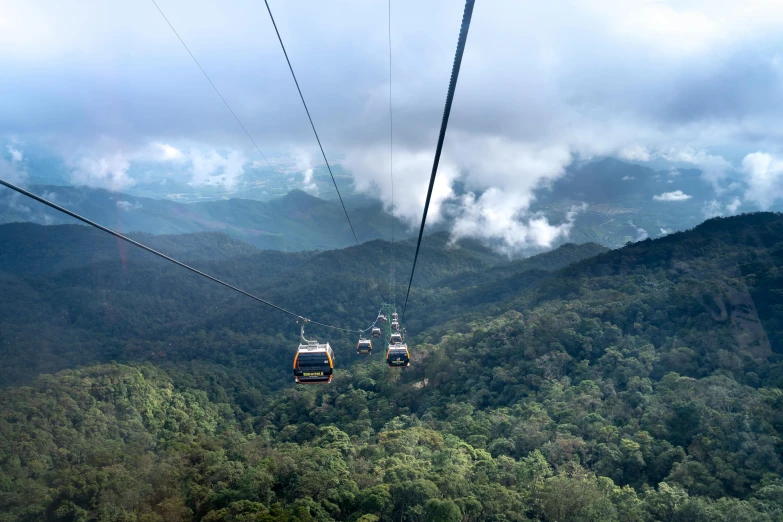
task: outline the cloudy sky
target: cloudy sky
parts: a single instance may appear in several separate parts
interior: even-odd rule
[[[534,188],[557,178],[574,160],[607,155],[638,162],[666,161],[699,167],[720,197],[732,172],[743,178],[742,201],[763,209],[783,198],[783,30],[783,3],[778,0],[575,0],[571,1],[477,0],[431,211],[433,222],[441,218],[441,204],[448,199],[457,210],[454,230],[458,235],[491,237],[513,246],[543,244],[565,231],[528,212]],[[138,182],[134,164],[156,164],[164,175],[182,178],[192,185],[237,184],[252,163],[262,159],[180,44],[150,0],[96,1],[6,0],[0,13],[0,134],[6,145],[0,156],[0,173],[23,181],[25,150],[35,144],[62,158],[72,183],[126,190]],[[357,191],[381,195],[390,206],[389,193],[387,1],[369,0],[269,0],[329,157],[351,175]],[[301,183],[312,187],[312,169],[322,163],[262,1],[158,0],[159,4],[265,154]],[[392,35],[396,213],[411,222],[420,218],[463,7],[461,0],[392,0]],[[673,190],[663,201],[683,200],[684,195]],[[468,192],[454,194],[456,182]]]

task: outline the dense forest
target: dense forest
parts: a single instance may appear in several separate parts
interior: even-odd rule
[[[297,325],[288,318],[185,271],[79,226],[0,225],[0,351],[4,358],[0,399],[0,521],[391,521],[783,521],[783,215],[758,213],[708,221],[691,230],[609,251],[597,244],[569,245],[523,260],[510,260],[474,242],[451,243],[444,233],[425,238],[406,318],[413,364],[404,370],[386,368],[379,351],[364,359],[354,353],[355,337],[314,327],[308,334],[330,342],[337,352],[335,380],[328,386],[293,386],[290,366],[298,338]],[[389,273],[405,274],[416,243],[373,241],[342,250],[287,253],[255,250],[217,233],[144,238],[200,268],[316,320],[357,328],[370,324],[390,286]]]

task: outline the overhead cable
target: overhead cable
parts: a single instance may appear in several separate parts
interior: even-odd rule
[[[326,155],[304,97],[293,68],[285,46],[270,7],[268,0],[265,0],[266,7],[285,58],[304,108],[314,134],[336,191],[343,210],[357,246],[359,245],[358,239],[337,184],[336,180]],[[383,301],[376,287],[375,288],[376,292]],[[375,279],[371,276],[373,282],[375,285]]]
[[[196,58],[177,31],[163,12],[155,0],[151,0],[161,15],[193,60],[209,83],[252,143],[255,148],[276,176],[278,180],[288,193],[289,191],[288,185],[284,182],[279,173],[263,153],[244,125],[213,82],[207,73]]]
[[[475,0],[466,0],[458,42],[454,61],[443,115],[437,145],[426,199],[421,222],[419,235],[405,300],[402,317],[404,319],[417,260],[425,226],[427,215],[443,145],[458,77],[472,15]]]
[[[270,17],[286,60],[305,110],[325,162],[329,172],[347,220],[354,238],[357,245],[359,244],[357,236],[344,203],[330,165],[326,156],[322,145],[311,116],[289,58],[284,44],[269,5],[268,0],[264,0]]]
[[[390,125],[389,129],[390,163],[391,199],[391,240],[392,252],[394,249],[395,232],[394,203],[394,186],[393,163],[393,115],[392,92],[392,52],[391,29],[391,0],[388,0],[388,37],[389,59],[389,121]],[[396,284],[396,272],[393,257],[390,272],[390,292],[392,303],[396,309],[396,292],[395,288]]]

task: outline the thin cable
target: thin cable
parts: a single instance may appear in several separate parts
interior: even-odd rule
[[[370,330],[375,327],[378,321],[378,318],[376,318],[375,322],[367,328],[363,330],[350,330],[321,323],[316,321],[308,320],[310,323],[331,328],[353,333],[358,333],[362,334]],[[378,317],[381,315],[379,310]]]
[[[298,314],[247,292],[181,262],[132,239],[120,233],[103,226],[39,196],[26,190],[16,186],[0,178],[0,184],[65,214],[125,241],[177,265],[235,291],[284,313],[316,325],[352,333],[362,333],[370,329],[360,330],[348,329],[310,320]]]
[[[435,156],[421,223],[416,250],[403,309],[402,320],[404,318],[410,291],[425,225],[428,210],[444,141],[457,81],[465,46],[473,10],[475,0],[466,0],[460,32],[447,95]]]
[[[389,134],[390,152],[390,169],[391,191],[391,240],[392,252],[394,249],[395,232],[394,211],[394,187],[393,164],[393,115],[392,92],[392,52],[391,29],[391,0],[388,0],[388,37],[389,59],[389,102],[390,130]],[[395,289],[396,283],[396,277],[394,260],[392,257],[390,293],[392,304],[396,307],[396,293]]]
[[[321,151],[340,201],[354,238],[357,245],[359,245],[358,239],[344,203],[331,168],[326,156],[307,106],[290,61],[285,47],[270,8],[268,1],[264,0],[270,17],[286,60],[308,117],[310,123]]]
[[[331,168],[310,113],[291,63],[275,20],[267,0],[265,0],[265,4],[286,60],[288,66],[291,73],[311,126],[334,185],[357,246],[359,245],[358,239],[346,208]],[[383,299],[378,291],[376,286],[375,290],[379,298],[383,303]],[[371,277],[373,284],[376,284],[375,279]]]
[[[290,189],[282,179],[278,171],[272,165],[250,134],[226,100],[217,88],[209,76],[176,30],[161,9],[155,0],[151,0],[163,18],[169,26],[193,60],[209,83],[218,95],[239,125],[262,157],[275,174],[278,180],[288,193]]]

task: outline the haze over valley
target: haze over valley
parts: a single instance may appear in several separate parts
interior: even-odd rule
[[[594,242],[613,248],[624,244],[691,228],[709,217],[730,215],[758,209],[758,205],[741,201],[747,187],[738,180],[733,188],[717,196],[713,186],[699,169],[655,169],[611,158],[575,163],[562,177],[536,189],[530,207],[531,215],[542,222],[538,233],[512,239],[513,226],[509,223],[508,238],[486,237],[486,244],[510,255],[523,256],[550,249],[567,242]],[[129,189],[127,193],[83,186],[55,185],[32,185],[36,192],[85,216],[123,232],[133,231],[160,234],[218,231],[261,248],[291,251],[347,247],[353,243],[353,237],[336,198],[322,198],[300,189],[279,197],[267,194],[260,200],[238,187],[230,192],[202,193],[189,186],[186,193],[174,196],[164,192]],[[357,234],[361,241],[390,238],[392,233],[390,209],[374,196],[358,193],[348,179],[342,191],[356,223]],[[18,195],[0,201],[0,222],[28,221],[44,224],[70,223],[76,221],[53,210],[21,201]],[[428,232],[449,231],[456,237],[476,235],[465,231],[458,199],[467,194],[458,188],[453,199],[443,200],[440,217]],[[411,237],[416,231],[412,222],[399,216],[393,219],[397,237]],[[316,177],[324,188],[310,192],[323,194],[332,182],[326,173]],[[47,182],[47,177],[32,177]]]

